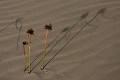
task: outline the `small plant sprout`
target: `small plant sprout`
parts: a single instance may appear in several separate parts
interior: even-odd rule
[[[28,44],[25,40],[23,43],[23,47],[24,57],[24,71],[26,71],[26,52],[25,45],[29,45]]]
[[[51,29],[52,31],[52,25],[50,24],[48,25],[46,24],[44,29],[46,30],[46,35],[44,43],[44,52],[42,60],[42,65],[41,70],[45,69],[44,68],[44,65],[46,53],[46,46],[48,38],[48,34]]]
[[[30,54],[31,56],[30,52],[30,48],[31,38],[31,34],[32,36],[34,32],[32,28],[27,31],[28,35],[28,42],[27,40],[28,44],[28,69],[29,67],[28,73],[30,73],[31,69],[31,58]]]

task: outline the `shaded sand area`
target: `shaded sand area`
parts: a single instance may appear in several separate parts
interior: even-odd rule
[[[0,80],[120,80],[120,0],[0,0]],[[33,28],[34,32],[40,39],[44,40],[45,36],[45,32],[44,28],[45,24],[48,24],[51,23],[53,27],[53,31],[49,32],[49,36],[47,46],[47,54],[45,64],[45,69],[40,71],[43,48],[43,42],[40,41],[33,36],[32,35],[31,48],[31,75],[24,71],[24,64],[23,47],[22,42],[27,40],[27,35],[26,31],[30,28]],[[21,28],[21,31],[18,30]],[[18,46],[17,45],[18,41]]]

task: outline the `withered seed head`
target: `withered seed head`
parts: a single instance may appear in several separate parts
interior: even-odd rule
[[[32,28],[31,28],[26,32],[32,35],[34,34],[34,32]]]
[[[25,41],[24,40],[23,45],[26,45],[29,44]]]
[[[46,24],[44,29],[51,30],[52,30],[52,25],[50,24],[48,25]]]

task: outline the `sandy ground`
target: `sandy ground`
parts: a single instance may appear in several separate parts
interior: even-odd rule
[[[120,80],[120,0],[0,0],[0,80]],[[40,39],[44,40],[45,34],[44,25],[50,23],[53,25],[53,31],[49,32],[49,36],[47,45],[51,44],[47,49],[47,54],[45,63],[46,65],[44,70],[40,70],[42,54],[41,53],[43,50],[43,42],[40,41],[33,36],[32,35],[31,52],[31,75],[24,71],[24,64],[23,47],[22,42],[27,40],[27,35],[26,31],[30,28],[33,28],[34,32]],[[22,22],[22,30],[20,34],[20,37],[18,45],[18,51],[17,48],[17,43],[19,34],[19,30],[21,26]],[[15,23],[17,21],[17,30]],[[63,32],[60,34],[61,30]],[[3,28],[8,27],[5,29]],[[26,52],[27,54],[27,49]]]

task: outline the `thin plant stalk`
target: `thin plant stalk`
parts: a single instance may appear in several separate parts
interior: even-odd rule
[[[47,29],[46,34],[46,35],[44,43],[44,52],[42,60],[42,66],[41,68],[43,71],[44,67],[45,60],[46,52],[46,46],[48,38],[48,33],[49,31]]]
[[[30,40],[31,36],[28,32],[28,67],[29,67],[28,71],[30,74],[31,68],[31,63],[30,65],[31,61],[30,50],[30,46],[31,38]]]
[[[26,69],[26,56],[25,45],[23,43],[23,47],[24,57],[24,72]]]
[[[31,41],[31,35],[35,34],[34,33],[33,29],[32,28],[27,31],[28,35],[28,39],[27,43],[28,47],[28,73],[31,73],[31,51],[30,53],[31,49],[30,45]]]

